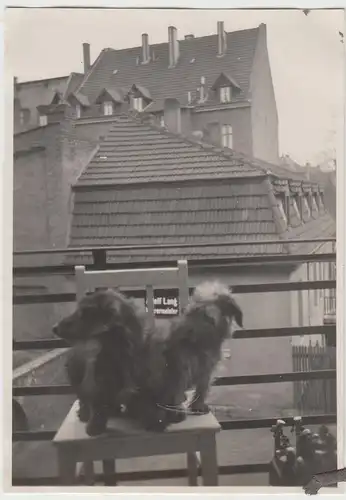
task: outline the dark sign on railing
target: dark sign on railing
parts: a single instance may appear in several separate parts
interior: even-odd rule
[[[159,294],[154,294],[154,316],[162,318],[175,316],[179,314],[179,302],[178,291],[176,294],[172,291],[168,291],[160,290]],[[147,299],[145,302],[145,306],[147,312],[148,310]]]

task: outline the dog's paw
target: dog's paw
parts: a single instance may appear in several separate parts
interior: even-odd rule
[[[201,415],[206,414],[210,412],[210,408],[209,407],[206,403],[202,403],[197,401],[197,402],[192,403],[189,407],[189,409],[193,414],[197,415]]]
[[[90,419],[86,426],[86,433],[90,436],[96,436],[102,434],[106,432],[107,420],[106,418],[97,416],[94,416],[94,417]]]
[[[81,422],[85,423],[89,420],[90,416],[90,414],[88,406],[81,403],[79,405],[79,409],[77,413],[78,417]]]

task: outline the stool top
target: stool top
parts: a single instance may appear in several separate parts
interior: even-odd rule
[[[197,431],[216,432],[220,431],[221,427],[214,415],[211,412],[204,415],[188,415],[184,421],[174,424],[169,425],[165,431],[161,433],[146,431],[136,422],[126,418],[110,418],[107,425],[107,432],[100,435],[91,437],[86,434],[85,423],[80,422],[77,413],[79,404],[76,400],[55,436],[53,440],[54,445],[64,442],[70,442],[90,440],[98,440],[102,439],[132,437],[138,436],[145,437],[162,435],[176,433],[192,433]]]

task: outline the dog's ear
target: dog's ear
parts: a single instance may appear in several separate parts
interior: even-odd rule
[[[229,297],[229,305],[231,309],[232,315],[234,318],[239,327],[243,328],[243,313],[241,309],[233,297]]]

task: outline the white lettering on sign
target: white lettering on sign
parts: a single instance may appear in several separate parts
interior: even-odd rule
[[[162,296],[154,298],[154,316],[163,316],[165,315],[170,316],[179,314],[179,305],[177,297],[169,297]],[[146,303],[146,310],[148,313],[148,308]]]

